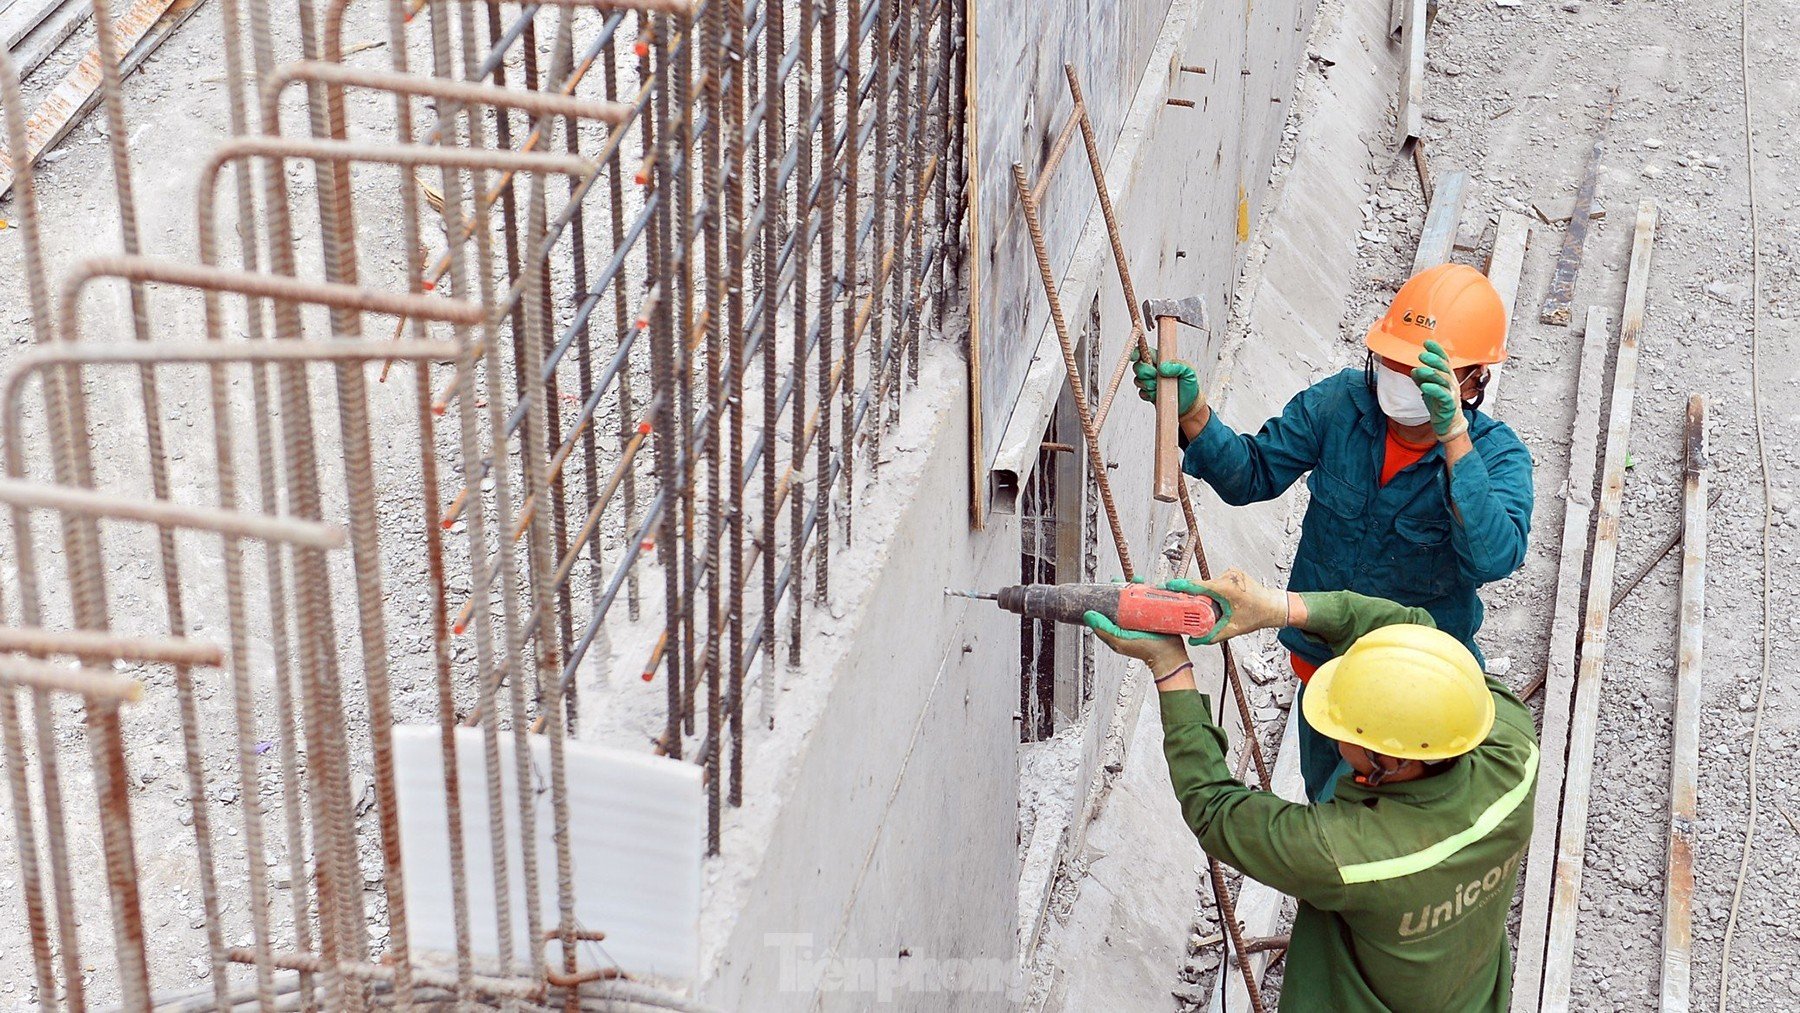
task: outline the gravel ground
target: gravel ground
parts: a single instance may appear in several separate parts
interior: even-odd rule
[[[1512,656],[1511,681],[1520,686],[1543,669],[1554,588],[1580,332],[1587,305],[1621,308],[1636,206],[1651,199],[1661,210],[1635,396],[1619,558],[1620,576],[1634,573],[1680,518],[1685,401],[1693,391],[1708,399],[1716,505],[1711,508],[1693,943],[1695,1007],[1718,1006],[1722,943],[1745,838],[1751,741],[1761,668],[1763,485],[1752,405],[1750,206],[1739,54],[1739,3],[1732,0],[1535,3],[1502,7],[1491,0],[1446,1],[1429,39],[1426,127],[1432,166],[1471,171],[1464,233],[1486,226],[1477,252],[1456,255],[1482,265],[1496,212],[1573,194],[1611,87],[1621,87],[1599,176],[1599,203],[1608,213],[1590,234],[1570,329],[1539,325],[1537,312],[1564,232],[1535,220],[1497,415],[1516,428],[1537,458],[1537,507],[1531,556],[1520,574],[1485,591],[1491,612],[1482,637],[1489,656]],[[1784,149],[1800,96],[1780,40],[1792,37],[1795,6],[1771,0],[1749,0],[1748,11],[1758,199],[1763,253],[1760,377],[1770,474],[1773,659],[1757,763],[1762,803],[1726,980],[1729,1010],[1785,1010],[1800,1004],[1800,978],[1791,971],[1800,929],[1781,883],[1794,872],[1799,828],[1782,812],[1800,812],[1790,754],[1800,717],[1790,686],[1793,582],[1785,577],[1797,544],[1792,513],[1800,273],[1796,268],[1796,168]],[[1612,614],[1576,954],[1573,1006],[1585,1010],[1639,1010],[1653,1006],[1658,991],[1679,563],[1675,552]],[[1369,230],[1387,237],[1361,250],[1366,276],[1360,307],[1345,319],[1344,340],[1353,342],[1407,272],[1424,209],[1411,165],[1391,170],[1365,207]]]

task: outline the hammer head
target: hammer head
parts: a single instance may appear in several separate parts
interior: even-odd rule
[[[1171,317],[1186,325],[1209,332],[1209,319],[1204,300],[1199,296],[1191,296],[1180,299],[1148,299],[1143,302],[1143,309],[1146,329],[1154,332],[1158,318]]]

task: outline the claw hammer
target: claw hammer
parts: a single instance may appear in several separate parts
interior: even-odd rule
[[[1160,502],[1173,502],[1178,499],[1181,470],[1181,451],[1178,439],[1180,413],[1178,384],[1158,381],[1156,405],[1156,440],[1154,474],[1154,498]],[[1209,331],[1208,315],[1203,299],[1197,295],[1181,299],[1148,299],[1142,304],[1146,328],[1154,328],[1157,336],[1157,360],[1159,364],[1178,357],[1177,324],[1186,324],[1205,333]]]

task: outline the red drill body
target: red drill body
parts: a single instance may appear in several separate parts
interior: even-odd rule
[[[1006,587],[997,592],[996,600],[1003,609],[1032,618],[1081,624],[1087,611],[1099,612],[1123,629],[1197,637],[1206,636],[1220,623],[1220,608],[1211,598],[1138,584],[1035,584]]]

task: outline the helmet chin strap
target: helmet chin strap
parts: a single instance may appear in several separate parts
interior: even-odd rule
[[[1379,755],[1366,747],[1361,747],[1372,770],[1367,774],[1357,776],[1357,781],[1368,787],[1378,787],[1388,778],[1398,773],[1404,766],[1406,761],[1402,760],[1398,766],[1390,768],[1382,766],[1378,759]]]
[[[1471,410],[1478,409],[1484,401],[1488,385],[1492,375],[1490,369],[1484,365],[1479,367],[1477,372],[1470,374],[1476,385],[1476,393],[1474,397],[1462,401],[1463,407]]]

